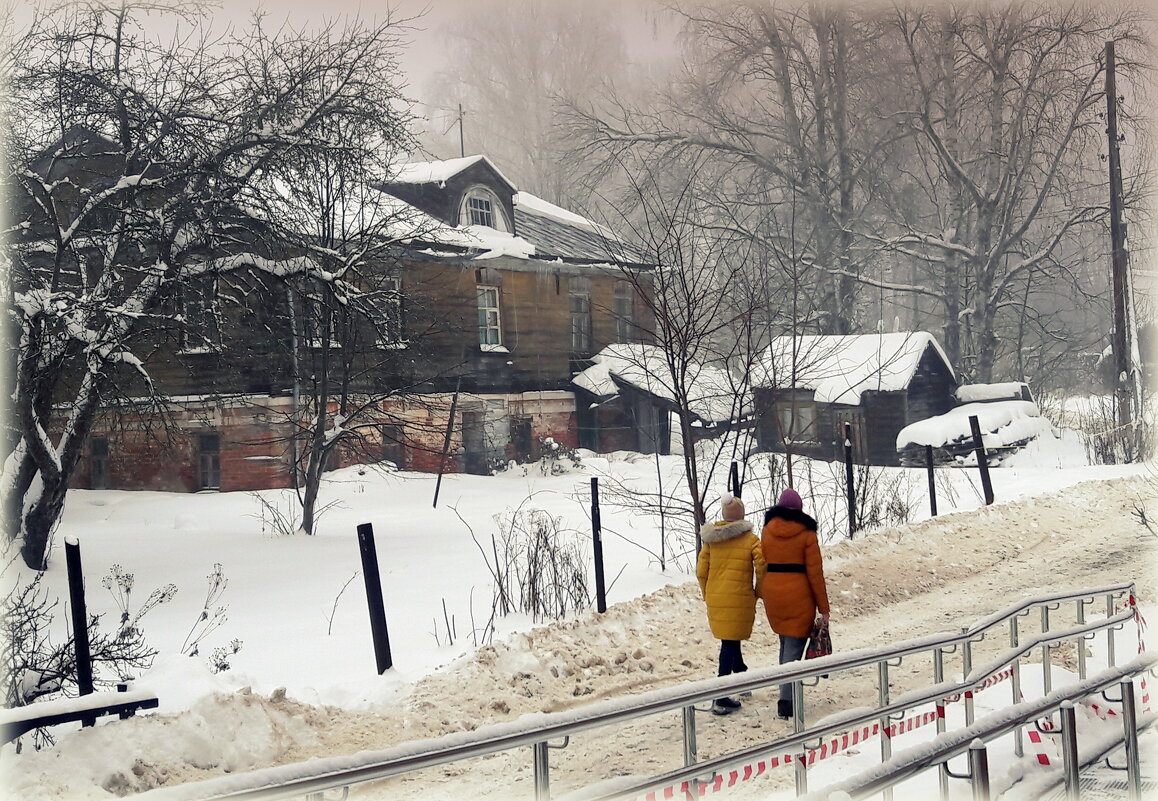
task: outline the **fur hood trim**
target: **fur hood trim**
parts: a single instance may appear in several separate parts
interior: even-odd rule
[[[736,521],[720,521],[703,525],[699,531],[701,541],[705,543],[714,543],[733,539],[753,530],[753,526],[751,522],[745,519]]]
[[[765,515],[765,526],[772,518],[780,518],[790,522],[795,522],[801,524],[807,529],[813,531],[817,531],[817,524],[814,518],[802,511],[776,505],[768,509]]]

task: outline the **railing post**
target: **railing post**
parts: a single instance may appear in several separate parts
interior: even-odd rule
[[[1115,643],[1114,627],[1107,628],[1107,657],[1108,667],[1112,667],[1116,666]],[[1114,597],[1111,593],[1106,595],[1106,618],[1114,617]]]
[[[1079,765],[1075,714],[1073,701],[1062,701],[1060,706],[1061,732],[1061,745],[1063,760],[1063,769],[1066,801],[1079,801],[1080,792],[1079,783]]]
[[[533,744],[534,782],[535,801],[550,801],[548,744],[546,741]]]
[[[1020,657],[1014,657],[1011,666],[1011,703],[1015,705],[1022,700],[1020,672]],[[1019,646],[1019,634],[1018,615],[1014,615],[1010,620],[1010,647],[1016,650]],[[1014,748],[1016,757],[1024,756],[1023,730],[1020,725],[1014,728]]]
[[[972,801],[990,801],[990,789],[987,750],[984,742],[976,738],[970,745],[968,754],[970,781],[972,788]]]
[[[878,661],[878,687],[879,705],[883,707],[888,706],[890,699],[888,660]],[[892,752],[891,736],[888,731],[890,724],[890,718],[887,713],[879,719],[880,731],[880,746],[882,763],[886,762],[891,758]],[[882,794],[883,801],[892,801],[892,788],[886,788]]]
[[[947,762],[941,762],[938,768],[939,798],[943,801],[948,801],[949,795],[949,778]],[[945,681],[944,669],[944,654],[943,649],[938,647],[934,651],[933,663],[934,675],[934,684],[940,684]],[[945,708],[945,699],[939,699],[936,704],[937,710],[936,729],[938,734],[942,734],[946,731]]]
[[[698,750],[696,732],[695,709],[693,705],[688,705],[682,709],[684,766],[689,767],[697,762],[698,756]]]
[[[973,643],[972,640],[966,640],[962,645],[962,671],[963,681],[967,680],[973,669],[972,648]],[[974,722],[975,714],[973,690],[968,688],[965,692],[965,706],[966,726],[970,725]]]
[[[802,680],[798,680],[792,683],[793,711],[793,718],[794,732],[798,733],[803,731],[805,722],[804,707],[804,689]]]
[[[1123,679],[1120,683],[1122,703],[1122,714],[1125,738],[1125,752],[1127,771],[1128,797],[1130,801],[1141,801],[1141,783],[1140,764],[1137,735],[1137,719],[1133,679]]]
[[[1084,681],[1087,677],[1087,670],[1084,637],[1077,641],[1077,658],[1079,679]],[[1080,598],[1077,602],[1077,609],[1076,620],[1078,625],[1084,625],[1086,621],[1085,616],[1084,609],[1086,601]]]
[[[1047,641],[1042,646],[1043,682],[1044,694],[1049,694],[1052,688],[1051,652],[1052,648]],[[1049,624],[1049,605],[1047,604],[1041,607],[1041,630],[1043,635],[1050,631]]]
[[[807,794],[808,790],[807,767],[808,751],[802,748],[800,752],[794,755],[795,763],[795,789],[797,797]]]

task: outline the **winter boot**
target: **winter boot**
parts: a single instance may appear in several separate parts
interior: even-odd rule
[[[741,708],[741,703],[729,697],[725,697],[714,700],[712,707],[712,713],[718,715],[726,715]]]
[[[779,699],[777,706],[777,713],[779,718],[783,720],[787,720],[793,717],[793,702],[789,699]]]

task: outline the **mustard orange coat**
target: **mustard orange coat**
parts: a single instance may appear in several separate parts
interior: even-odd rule
[[[747,519],[729,522],[723,521],[704,525],[700,530],[702,546],[697,563],[697,578],[706,603],[710,627],[714,637],[723,640],[747,640],[751,636],[755,619],[756,590],[764,573],[764,563],[759,539],[753,532],[753,525]]]
[[[765,612],[773,631],[781,636],[808,637],[817,612],[829,613],[829,605],[815,520],[801,511],[775,506],[767,513],[767,521],[761,533],[762,552],[767,565],[804,565],[804,572],[768,572],[760,586]]]

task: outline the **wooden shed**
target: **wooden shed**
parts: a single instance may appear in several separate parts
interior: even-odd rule
[[[946,412],[955,405],[954,394],[958,386],[957,377],[940,345],[928,332],[899,332],[895,333],[836,336],[809,335],[776,337],[765,352],[753,380],[758,445],[764,450],[791,453],[824,459],[843,458],[845,423],[851,428],[854,458],[862,464],[899,465],[895,439],[900,430],[911,423]]]

